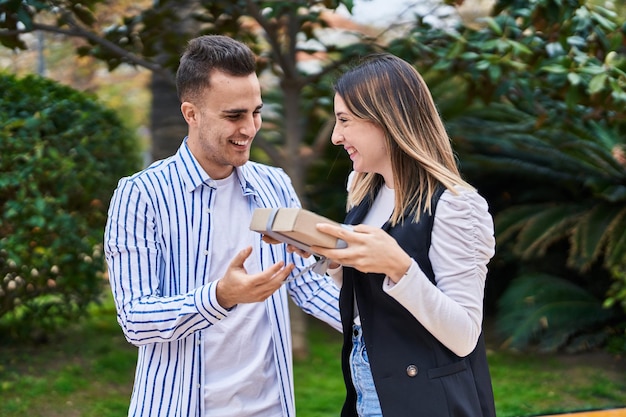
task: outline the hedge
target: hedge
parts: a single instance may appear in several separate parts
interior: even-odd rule
[[[138,169],[141,164],[138,141],[133,132],[124,126],[113,110],[108,109],[93,96],[47,79],[32,75],[19,78],[13,75],[0,73],[0,223],[0,325],[4,328],[1,334],[16,336],[44,336],[86,313],[87,306],[98,298],[102,290],[104,263],[102,241],[108,203],[119,178]]]

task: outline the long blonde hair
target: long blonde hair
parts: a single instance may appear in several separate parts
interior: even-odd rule
[[[422,212],[431,212],[431,198],[440,184],[456,194],[454,187],[459,185],[473,189],[471,185],[464,181],[461,177],[449,138],[427,85],[417,70],[405,61],[390,54],[384,53],[368,56],[357,66],[344,73],[335,83],[334,90],[344,101],[347,107],[356,117],[373,122],[382,128],[385,134],[386,146],[390,156],[394,180],[395,202],[391,220],[392,226],[402,221],[407,213],[417,222]],[[374,198],[375,194],[384,181],[381,175],[374,173],[355,173],[349,189],[347,205],[348,209],[359,204],[367,197]]]

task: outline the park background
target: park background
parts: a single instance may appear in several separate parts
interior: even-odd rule
[[[440,1],[391,2],[305,1],[58,1],[0,1],[0,92],[0,350],[0,415],[125,415],[135,357],[116,324],[106,280],[101,241],[108,202],[118,178],[176,151],[186,131],[171,78],[185,41],[201,33],[222,33],[248,42],[259,56],[259,73],[264,89],[264,124],[253,146],[253,159],[285,168],[307,208],[340,221],[343,217],[349,159],[328,140],[333,125],[331,81],[357,57],[375,51],[389,51],[409,61],[425,76],[449,131],[463,173],[488,200],[496,222],[497,253],[490,265],[485,304],[487,333],[499,416],[512,416],[626,405],[626,381],[623,355],[626,350],[626,116],[626,7],[619,2],[566,0]],[[343,393],[339,374],[337,336],[295,310],[293,324],[298,414],[305,416],[337,415]],[[358,8],[371,8],[366,18]]]

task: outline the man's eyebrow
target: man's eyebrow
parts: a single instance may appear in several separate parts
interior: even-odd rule
[[[244,114],[248,112],[248,111],[249,110],[241,108],[243,109],[231,109],[223,110],[223,113],[229,114],[233,115]],[[261,104],[254,109],[255,112],[260,110],[263,106],[263,104]]]

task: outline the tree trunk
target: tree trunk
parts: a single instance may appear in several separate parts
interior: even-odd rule
[[[153,160],[165,158],[175,153],[187,132],[187,127],[180,110],[180,104],[173,80],[153,72],[150,85],[152,94],[150,119],[152,136],[150,153]],[[299,117],[298,90],[286,93],[290,98],[287,102],[287,119],[295,122],[285,126],[287,142],[288,157],[282,167],[290,175],[295,189],[300,197],[304,198],[304,186],[303,173],[305,169],[299,162],[299,145],[302,134],[297,123]],[[306,314],[290,300],[289,305],[291,320],[292,343],[294,359],[307,358],[309,353],[307,337],[307,319]],[[180,20],[180,30],[173,30],[174,33],[199,33],[199,30],[194,30],[198,22],[190,18],[192,10],[197,0],[180,1],[177,10]],[[165,60],[166,55],[158,59]],[[181,44],[181,51],[185,45]]]
[[[150,84],[152,95],[150,120],[152,137],[151,146],[151,154],[153,161],[165,158],[175,153],[180,145],[182,140],[187,133],[187,126],[181,113],[180,108],[180,103],[177,96],[175,88],[172,84],[171,80],[165,78],[153,72]]]
[[[295,190],[302,201],[302,205],[306,208],[308,204],[305,197],[304,188],[304,173],[306,169],[300,156],[300,147],[303,142],[304,132],[302,131],[299,98],[300,89],[296,83],[290,82],[284,82],[282,85],[284,95],[285,115],[285,121],[284,130],[286,142],[286,160],[283,167],[291,179]],[[308,326],[306,313],[292,303],[290,303],[291,319],[291,325],[293,344],[293,350],[294,358],[299,359],[303,359],[309,357],[309,349],[307,337]]]
[[[180,102],[177,96],[174,73],[169,77],[153,72],[150,84],[150,88],[152,93],[150,118],[152,138],[151,143],[151,155],[153,160],[158,160],[173,155],[177,150],[187,132],[187,126],[180,109]],[[193,11],[201,7],[197,0],[178,0],[175,12],[178,19],[167,22],[170,27],[168,36],[174,36],[180,40],[180,54],[185,47],[187,40],[199,32],[200,26],[199,22],[193,18]],[[155,59],[163,68],[169,57],[164,51]]]

